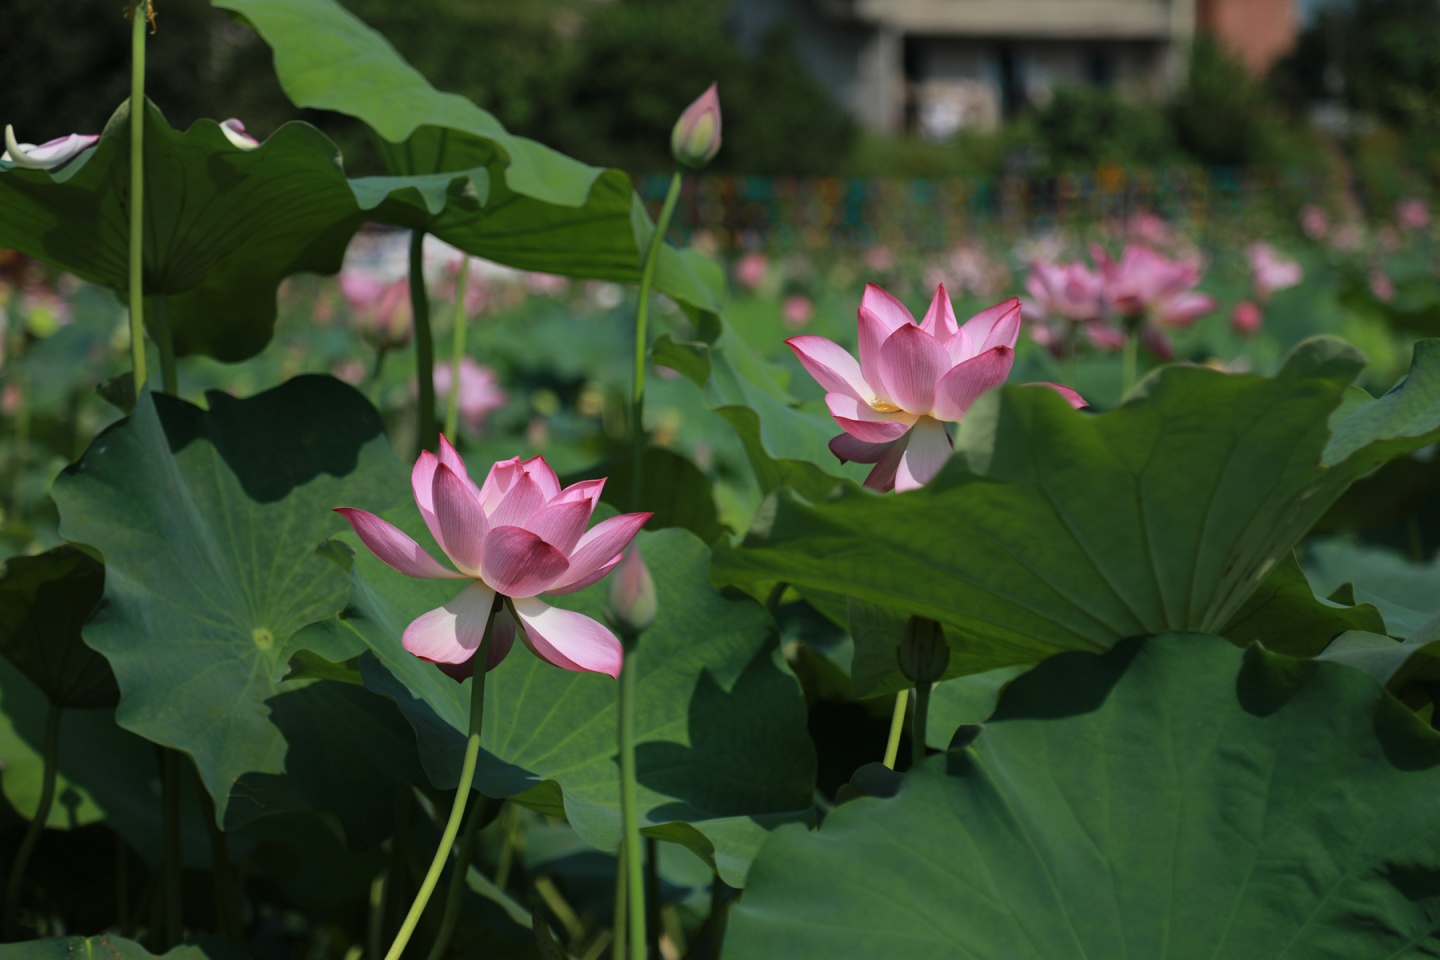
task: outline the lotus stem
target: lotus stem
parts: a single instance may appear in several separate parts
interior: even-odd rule
[[[220,936],[235,939],[242,938],[243,925],[239,914],[226,833],[218,824],[213,799],[203,786],[201,790],[202,814],[205,821],[211,849],[212,865],[212,891],[215,903],[218,932]]]
[[[932,683],[922,681],[915,686],[914,713],[912,731],[912,768],[919,765],[927,757],[927,740],[928,713]]]
[[[897,692],[896,700],[883,761],[884,766],[893,770],[897,758],[902,729],[904,725],[909,692],[908,688]]]
[[[468,870],[473,858],[474,844],[481,824],[485,819],[483,805],[477,804],[472,807],[466,816],[455,863],[453,867],[440,927],[426,960],[442,960],[447,951],[457,925],[464,899]]]
[[[1139,333],[1139,320],[1126,320],[1122,365],[1122,387],[1121,400],[1128,396],[1137,379]]]
[[[452,336],[452,349],[450,387],[444,423],[444,434],[453,442],[457,434],[459,409],[461,366],[464,354],[467,329],[465,301],[469,269],[469,257],[462,257],[456,281],[455,298],[454,325]]]
[[[631,510],[639,509],[639,496],[645,444],[644,413],[645,374],[648,343],[648,320],[650,293],[660,252],[679,197],[682,181],[681,174],[677,171],[673,175],[666,195],[643,259],[636,314],[632,403],[632,455]]]
[[[183,928],[183,886],[181,848],[181,836],[180,753],[173,749],[161,746],[163,833],[164,946],[168,948],[180,944]]]
[[[620,678],[619,705],[619,732],[622,818],[624,827],[622,846],[622,872],[626,903],[626,935],[630,960],[646,960],[647,945],[645,899],[645,880],[642,864],[642,846],[638,823],[638,794],[636,777],[635,732],[636,674],[635,652],[633,647],[626,652]]]
[[[12,942],[16,939],[21,888],[30,859],[48,820],[54,800],[58,763],[60,724],[63,708],[51,700],[48,709],[44,733],[42,760],[43,764],[41,793],[35,814],[32,818],[15,857],[5,891],[4,906],[4,919],[5,939]]]
[[[434,344],[430,321],[429,306],[423,270],[423,243],[426,232],[416,229],[412,234],[409,255],[409,288],[412,311],[416,349],[416,374],[418,381],[417,453],[436,449],[438,445],[437,427],[435,419],[434,360]]]
[[[480,748],[489,646],[495,617],[500,600],[492,606],[482,638],[473,662],[469,731],[455,797],[437,849],[409,911],[387,953],[384,960],[398,960],[404,951],[434,890],[460,829],[473,781]],[[412,253],[418,246],[418,242],[412,246]]]
[[[616,890],[612,928],[612,945],[610,956],[615,960],[621,960],[627,956],[627,931],[626,927],[627,905],[626,858],[620,855],[617,862]]]
[[[163,296],[150,296],[151,336],[158,346],[162,380],[162,388],[164,392],[173,396],[178,396],[178,380],[172,328],[169,319],[167,298]]]
[[[132,27],[131,48],[132,54],[131,93],[129,105],[130,135],[129,259],[128,290],[131,347],[134,387],[137,397],[147,378],[145,344],[143,288],[143,233],[144,185],[143,146],[146,109],[145,92],[146,19],[145,0],[138,0],[131,11]]]

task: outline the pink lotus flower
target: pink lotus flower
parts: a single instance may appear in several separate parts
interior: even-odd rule
[[[1371,292],[1378,300],[1388,303],[1394,299],[1396,291],[1393,281],[1382,269],[1377,267],[1370,272],[1368,279],[1368,285]]]
[[[1152,353],[1165,361],[1173,357],[1173,348],[1161,327],[1187,327],[1200,316],[1216,309],[1217,303],[1213,297],[1192,290],[1199,280],[1200,268],[1198,262],[1186,259],[1171,260],[1145,246],[1128,244],[1119,262],[1111,259],[1098,247],[1092,253],[1105,287],[1105,297],[1110,309],[1138,331],[1141,343]]]
[[[0,160],[7,161],[20,168],[45,170],[56,169],[99,141],[99,135],[87,135],[73,134],[51,140],[39,145],[18,142],[11,125],[7,124],[5,128],[5,152],[0,155]]]
[[[1247,252],[1253,284],[1260,302],[1266,302],[1273,293],[1300,284],[1304,272],[1296,261],[1281,257],[1272,245],[1262,242],[1249,244]]]
[[[371,513],[353,508],[335,508],[349,521],[359,538],[381,561],[409,577],[469,580],[453,600],[416,618],[404,631],[402,642],[409,653],[442,666],[450,675],[466,675],[454,668],[477,656],[491,608],[499,601],[520,627],[523,641],[538,657],[564,669],[619,675],[623,657],[621,644],[610,630],[588,616],[548,605],[538,595],[571,593],[597,582],[621,561],[621,553],[652,514],[622,514],[585,530],[603,488],[604,479],[582,481],[562,490],[554,472],[542,457],[496,463],[478,488],[469,477],[462,458],[442,436],[439,455],[423,452],[412,471],[412,487],[419,510],[436,542],[458,570],[447,569],[405,533]],[[513,641],[498,617],[487,661],[492,668],[507,654]]]
[[[1328,216],[1322,208],[1312,204],[1307,206],[1301,211],[1300,220],[1302,230],[1310,239],[1320,239],[1326,236],[1330,230],[1330,224]]]
[[[1263,323],[1263,314],[1259,305],[1252,301],[1246,300],[1236,304],[1231,315],[1231,326],[1234,331],[1243,336],[1250,336],[1257,332]]]
[[[959,422],[978,396],[1004,382],[1012,366],[1021,317],[1019,300],[1013,298],[979,313],[960,327],[943,285],[937,291],[921,325],[902,304],[876,284],[868,284],[858,312],[859,361],[831,340],[810,334],[786,340],[804,367],[827,390],[826,405],[844,432],[831,441],[830,450],[842,460],[876,464],[864,484],[872,489],[905,491],[921,487],[939,471],[952,452],[946,422]],[[1074,407],[1085,405],[1077,393],[1057,384],[1043,384],[1061,393]]]
[[[1104,285],[1101,279],[1081,261],[1063,264],[1035,262],[1026,281],[1026,288],[1044,317],[1059,317],[1077,324],[1099,320],[1104,312]]]
[[[232,145],[243,150],[251,150],[259,147],[260,143],[256,138],[248,134],[244,125],[239,119],[231,118],[220,123],[221,130]]]
[[[686,108],[672,129],[672,155],[677,162],[686,167],[697,169],[705,166],[714,158],[721,146],[722,120],[717,84],[713,84]]]
[[[741,256],[735,264],[735,279],[742,286],[752,291],[758,288],[764,283],[768,270],[768,260],[764,253],[756,251],[750,251]]]
[[[1426,228],[1430,222],[1430,213],[1424,201],[1417,197],[1410,197],[1400,201],[1396,208],[1396,218],[1398,223],[1407,229],[1418,230]]]
[[[458,409],[466,427],[470,433],[477,434],[483,431],[486,418],[490,412],[503,406],[508,398],[504,390],[499,387],[494,370],[478,363],[471,357],[463,356],[460,365]],[[436,365],[433,376],[437,399],[448,400],[451,388],[452,368],[449,362]]]
[[[363,337],[378,348],[396,349],[408,343],[411,335],[412,321],[408,279],[403,276],[389,283],[369,273],[347,268],[341,271],[339,283],[341,292]]]
[[[812,301],[802,294],[793,294],[784,300],[782,308],[782,316],[785,324],[793,328],[802,328],[812,319],[814,312],[814,306]]]

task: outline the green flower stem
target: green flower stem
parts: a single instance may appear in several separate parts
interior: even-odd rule
[[[418,384],[417,452],[436,449],[438,445],[437,426],[435,419],[434,362],[434,345],[429,312],[429,304],[423,271],[423,244],[425,232],[417,229],[412,234],[409,256],[409,285],[416,349],[416,373]]]
[[[220,936],[233,939],[242,939],[243,925],[239,914],[233,874],[228,849],[228,841],[225,831],[218,826],[213,798],[203,786],[200,792],[202,807],[202,816],[206,825],[211,849],[212,865],[212,892],[215,904],[218,931]]]
[[[497,596],[497,604],[492,606],[473,667],[469,732],[454,802],[435,855],[412,904],[384,960],[398,960],[408,943],[437,883],[459,831],[472,785],[480,747],[487,669],[488,648],[499,600]]]
[[[42,787],[38,805],[15,856],[6,887],[4,901],[4,921],[5,939],[12,942],[17,939],[18,914],[22,885],[29,861],[44,829],[53,804],[58,766],[60,724],[63,708],[51,701],[49,705],[44,733]]]
[[[1125,337],[1123,350],[1122,373],[1122,399],[1127,396],[1134,385],[1137,377],[1140,322],[1136,319],[1126,319],[1125,324]]]
[[[660,941],[663,931],[660,891],[658,841],[647,836],[644,841],[645,857],[645,874],[647,941],[647,957],[660,957]]]
[[[144,331],[143,273],[143,225],[144,191],[143,140],[146,109],[144,88],[146,43],[145,34],[147,22],[145,0],[138,0],[131,12],[132,28],[131,46],[132,56],[130,111],[130,157],[129,258],[128,293],[131,347],[134,387],[137,395],[147,379]]]
[[[883,763],[887,768],[894,769],[898,753],[900,739],[906,715],[906,706],[908,702],[909,689],[899,691],[896,695],[896,700],[887,742]]]
[[[636,775],[635,727],[636,680],[637,668],[634,646],[626,651],[620,678],[619,705],[619,732],[622,816],[624,827],[622,846],[622,860],[627,914],[626,929],[630,960],[646,960],[646,923],[644,877],[642,865],[642,846],[638,823],[638,796]]]
[[[632,473],[631,510],[639,510],[639,495],[645,443],[644,416],[645,369],[648,346],[648,319],[650,295],[659,255],[679,197],[682,181],[681,174],[677,171],[673,176],[643,259],[636,314],[632,403]]]
[[[932,683],[922,682],[915,686],[914,712],[912,730],[912,768],[919,765],[927,755],[926,741],[930,700]]]
[[[181,845],[180,752],[162,746],[163,873],[164,929],[163,945],[168,948],[178,945],[181,941],[183,928],[183,886]]]
[[[789,586],[788,582],[782,581],[778,581],[767,596],[765,603],[766,609],[773,615],[780,605],[785,593]]]
[[[460,915],[466,888],[466,879],[473,857],[475,841],[481,825],[486,819],[484,804],[475,804],[466,816],[455,863],[453,867],[440,928],[426,960],[441,960],[446,954]]]
[[[620,855],[617,865],[616,890],[613,919],[612,946],[610,953],[612,960],[623,960],[626,956],[627,931],[626,926],[627,905],[626,858]]]
[[[456,436],[458,424],[460,390],[461,362],[464,354],[467,329],[465,302],[469,268],[469,257],[462,257],[459,272],[456,279],[454,322],[452,345],[450,391],[448,396],[443,434],[453,442]]]
[[[159,352],[162,388],[164,392],[173,396],[178,396],[178,381],[172,329],[168,313],[168,302],[165,296],[150,296],[150,331],[152,339],[156,342]]]

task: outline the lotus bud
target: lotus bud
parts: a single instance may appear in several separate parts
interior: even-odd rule
[[[683,112],[672,130],[672,155],[679,164],[694,169],[700,169],[709,164],[721,147],[721,114],[717,84],[713,84]]]
[[[652,625],[657,613],[657,596],[653,579],[637,547],[632,546],[625,554],[612,576],[606,610],[607,617],[624,639],[636,638]]]
[[[73,134],[51,140],[39,145],[20,143],[16,139],[12,126],[7,124],[5,128],[5,152],[0,155],[0,160],[7,161],[20,168],[46,170],[59,167],[97,142],[100,136]]]
[[[239,119],[231,118],[220,123],[221,130],[232,145],[243,150],[251,150],[257,148],[260,144],[258,140],[247,133],[244,124]]]
[[[936,621],[918,616],[911,616],[907,622],[902,640],[897,652],[900,670],[914,684],[927,684],[936,682],[943,677],[948,666],[950,654],[941,625]]]

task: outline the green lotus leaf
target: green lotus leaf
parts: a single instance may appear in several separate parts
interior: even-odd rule
[[[38,556],[9,558],[0,570],[0,651],[35,683],[55,705],[62,707],[91,708],[114,706],[119,696],[108,662],[84,644],[80,630],[101,600],[104,582],[104,565],[71,546],[61,546]]]
[[[1061,960],[1102,957],[1356,960],[1432,957],[1440,948],[1440,835],[1428,829],[1440,780],[1440,738],[1368,677],[1335,664],[1291,660],[1256,647],[1241,651],[1220,638],[1190,635],[1125,640],[1103,655],[1072,653],[1052,658],[1009,684],[994,715],[970,747],[932,758],[909,773],[893,799],[857,799],[838,808],[816,833],[788,826],[775,832],[753,865],[745,895],[732,913],[724,956],[738,958]]]
[[[316,548],[346,524],[331,508],[341,503],[384,509],[398,494],[385,480],[397,466],[374,409],[355,390],[328,377],[306,376],[243,401],[212,391],[208,411],[165,395],[143,393],[133,415],[99,435],[83,458],[58,478],[54,488],[63,537],[101,552],[106,562],[105,603],[85,630],[85,640],[109,659],[121,689],[118,723],[148,739],[192,755],[223,823],[230,828],[267,813],[319,806],[339,815],[358,841],[379,839],[389,822],[393,785],[411,783],[419,774],[406,726],[388,705],[359,687],[335,681],[283,680],[291,636],[307,624],[333,616],[347,604],[346,572]]]

